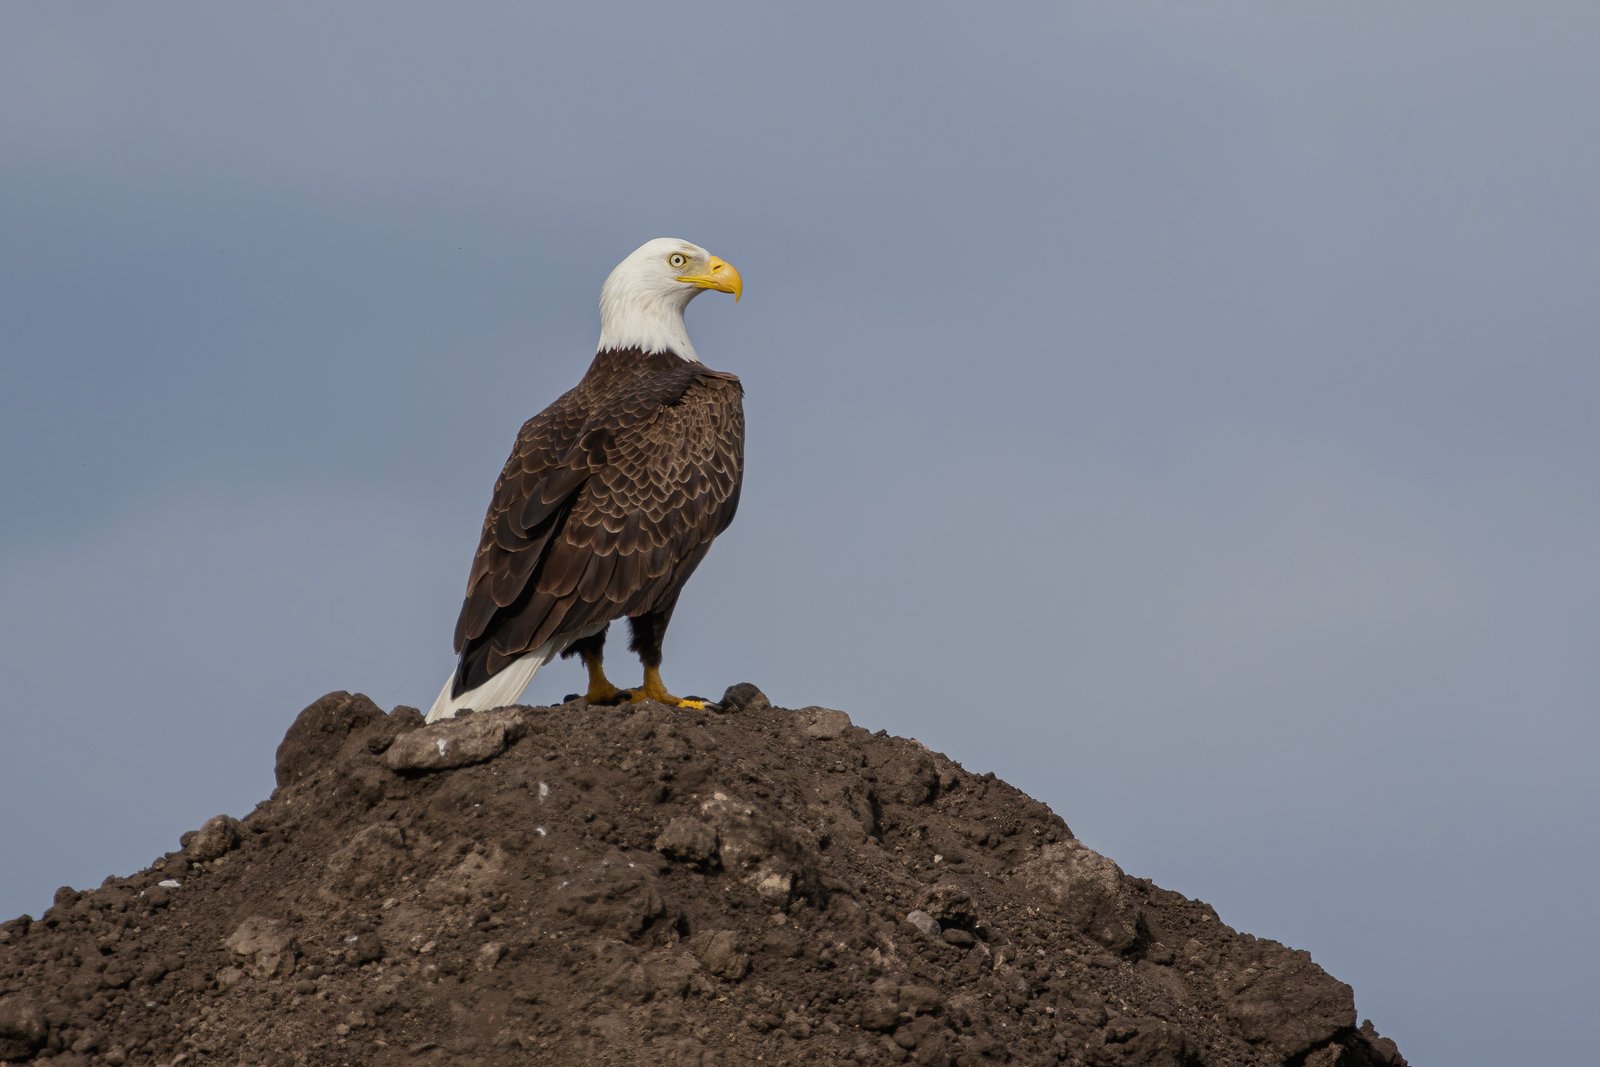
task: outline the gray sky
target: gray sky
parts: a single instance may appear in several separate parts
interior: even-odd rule
[[[297,709],[330,688],[425,706],[451,666],[450,634],[490,484],[521,421],[577,380],[593,351],[599,281],[649,236],[686,236],[740,266],[746,300],[700,299],[689,319],[702,358],[745,379],[750,453],[741,515],[686,591],[666,647],[669,685],[704,694],[748,678],[786,705],[829,704],[1025,787],[1131,872],[1214,904],[1229,924],[1303,948],[1357,991],[1358,1007],[1416,1063],[1576,1062],[1588,1048],[1596,915],[1600,638],[1600,345],[1600,18],[1591,4],[1167,5],[532,6],[391,4],[3,5],[0,18],[0,658],[7,743],[0,747],[0,914],[43,911],[54,888],[136,870],[215,812],[245,813],[271,790],[272,751]],[[528,698],[556,701],[580,682],[568,663],[542,672]]]

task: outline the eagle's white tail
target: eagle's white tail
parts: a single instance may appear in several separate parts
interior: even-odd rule
[[[439,695],[426,717],[427,723],[454,717],[462,709],[488,710],[515,703],[554,650],[549,644],[524,655],[479,686],[452,698],[451,691],[454,680],[454,671],[447,679]]]

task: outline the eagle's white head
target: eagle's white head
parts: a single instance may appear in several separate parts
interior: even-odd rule
[[[705,289],[735,294],[736,302],[742,294],[742,280],[738,271],[730,264],[688,241],[674,238],[658,238],[645,243],[618,264],[605,281],[600,298],[601,332],[597,350],[638,348],[646,352],[671,351],[688,360],[699,360],[687,335],[683,314],[689,302]]]

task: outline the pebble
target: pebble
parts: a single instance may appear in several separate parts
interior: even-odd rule
[[[500,963],[506,952],[506,947],[504,943],[499,941],[492,941],[483,945],[478,952],[475,962],[476,969],[480,971],[491,971]]]

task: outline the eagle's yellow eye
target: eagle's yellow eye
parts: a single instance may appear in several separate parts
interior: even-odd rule
[[[687,265],[688,261],[688,257],[682,253],[675,252],[668,257],[668,261],[671,267],[675,269],[681,269]]]

